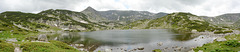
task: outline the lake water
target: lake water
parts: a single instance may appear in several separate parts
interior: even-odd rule
[[[166,29],[147,29],[143,30],[105,30],[101,31],[85,32],[72,32],[58,33],[61,35],[51,35],[50,38],[51,39],[62,41],[71,44],[83,44],[84,46],[80,48],[84,48],[90,51],[99,51],[112,50],[112,52],[119,52],[124,51],[124,52],[128,51],[139,52],[150,52],[155,49],[160,49],[165,52],[173,52],[171,51],[185,52],[191,50],[191,48],[198,46],[200,46],[206,43],[211,42],[216,38],[212,37],[208,37],[207,35],[201,35],[197,36],[189,34],[178,34]],[[136,48],[143,48],[141,47],[145,48],[143,50],[139,50]],[[161,46],[157,43],[163,43]]]

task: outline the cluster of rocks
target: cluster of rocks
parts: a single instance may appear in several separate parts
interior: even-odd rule
[[[171,48],[167,47],[161,50],[166,51],[170,49],[173,49],[173,51],[181,51],[185,49],[189,49],[187,47],[176,46],[172,47],[169,47]]]
[[[43,34],[36,36],[31,36],[26,38],[26,39],[31,41],[32,42],[48,42],[48,40],[47,35]]]
[[[85,49],[83,44],[70,44],[71,47],[75,47],[74,48],[79,50],[80,51],[88,51],[88,49]]]
[[[17,42],[19,41],[15,38],[10,38],[12,39],[6,39],[7,42]]]
[[[123,48],[115,48],[118,50],[122,52],[135,52],[144,50],[144,47],[140,47],[132,49],[128,50]],[[114,50],[112,49],[103,49],[104,52],[112,52]]]

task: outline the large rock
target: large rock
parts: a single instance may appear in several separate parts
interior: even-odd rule
[[[197,51],[200,52],[204,52],[201,50]]]
[[[136,49],[141,50],[145,49],[143,48],[145,47],[139,47]]]
[[[158,44],[158,46],[164,45],[162,44],[164,43],[160,42],[156,44]]]
[[[46,35],[39,35],[38,37],[38,41],[43,41],[47,42],[48,40]]]
[[[216,41],[226,41],[226,39],[222,37],[218,37],[217,36]]]
[[[16,38],[12,38],[10,39],[6,39],[7,42],[17,42]]]
[[[105,49],[104,52],[112,52],[112,50],[110,49]]]

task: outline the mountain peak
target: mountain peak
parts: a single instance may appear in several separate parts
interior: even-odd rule
[[[87,9],[94,9],[90,6],[88,6]]]
[[[95,9],[90,6],[89,6],[84,10],[82,11],[97,11]]]

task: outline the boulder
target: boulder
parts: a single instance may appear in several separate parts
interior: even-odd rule
[[[10,39],[6,39],[7,42],[17,42],[16,38],[12,38]]]
[[[189,51],[187,52],[195,52],[193,49]]]
[[[222,37],[218,37],[217,36],[216,41],[226,41],[226,39]]]
[[[141,50],[145,49],[143,48],[145,47],[139,47],[136,49]]]
[[[194,29],[190,32],[199,32],[195,29]]]
[[[158,44],[158,46],[164,45],[162,44],[164,43],[160,42],[156,44]]]
[[[47,42],[48,40],[46,35],[39,35],[38,37],[38,41],[43,41]]]
[[[104,52],[112,52],[112,50],[110,49],[105,49]]]
[[[201,50],[197,51],[200,52],[204,52]]]

